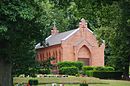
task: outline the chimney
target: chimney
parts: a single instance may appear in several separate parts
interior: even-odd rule
[[[54,20],[53,26],[54,25],[51,31],[51,35],[55,35],[59,33],[59,30],[57,30],[56,25],[54,24],[56,24]]]

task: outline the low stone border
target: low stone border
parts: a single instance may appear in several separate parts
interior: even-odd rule
[[[39,74],[41,75],[37,75],[37,77],[68,77],[68,75],[45,75]]]

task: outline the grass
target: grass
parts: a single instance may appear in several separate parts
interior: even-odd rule
[[[130,86],[130,81],[117,80],[101,80],[105,83],[108,83],[106,84],[94,84],[88,86]]]
[[[65,85],[63,86],[79,86],[78,82],[79,83],[83,83],[81,82],[85,81],[90,84],[88,85],[90,86],[130,86],[130,81],[116,80],[105,80],[96,78],[92,78],[86,77],[88,78],[82,77],[73,77],[59,78],[53,77],[49,78],[51,77],[46,78],[48,77],[44,78],[24,78],[14,77],[14,84],[19,83],[27,83],[29,79],[38,79],[38,80],[40,84],[37,86],[52,86],[50,84],[46,85],[44,84],[47,83],[65,83]],[[58,84],[57,86],[59,86]]]
[[[84,82],[92,84],[95,83],[99,83],[97,84],[102,83],[104,82],[101,82],[101,80],[97,78],[89,77],[59,77],[61,78],[57,77],[50,77],[36,78],[24,78],[14,77],[14,83],[20,83],[18,82],[23,83],[28,83],[28,80],[31,79],[37,79],[40,84],[56,83],[60,83],[69,84],[67,83],[72,84],[78,84]]]

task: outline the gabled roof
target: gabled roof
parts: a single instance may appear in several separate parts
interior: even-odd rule
[[[78,28],[73,30],[68,31],[60,33],[57,32],[59,32],[55,26],[55,24],[52,31],[51,29],[51,34],[53,35],[51,35],[45,39],[46,44],[50,46],[54,45],[61,44],[61,42],[67,39],[79,30],[80,27],[81,28],[85,28],[87,32],[88,29],[91,33],[93,33],[87,26],[87,24],[85,20],[85,19],[82,18],[80,23],[79,24],[79,28]],[[35,47],[35,49],[44,48],[44,46],[41,46],[39,42]]]
[[[80,29],[76,29],[72,30],[64,32],[54,35],[50,35],[50,36],[45,39],[47,40],[45,40],[48,45],[50,46],[54,45],[61,44],[61,41],[64,40],[65,40],[78,31]],[[44,48],[44,47],[39,44],[41,43],[38,43],[35,47],[35,49]]]

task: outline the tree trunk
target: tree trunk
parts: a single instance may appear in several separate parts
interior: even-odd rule
[[[0,86],[13,86],[13,78],[11,72],[12,74],[12,64],[7,62],[3,59],[0,57]]]
[[[129,79],[129,68],[130,64],[129,66],[130,60],[130,56],[128,56],[128,61],[126,66],[125,64],[124,74],[123,72],[124,79]]]
[[[129,79],[129,65],[125,66],[125,68],[123,74],[124,77],[123,78],[127,80]]]

